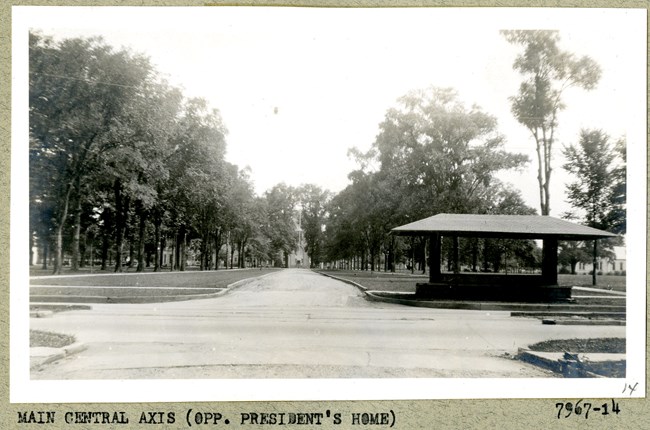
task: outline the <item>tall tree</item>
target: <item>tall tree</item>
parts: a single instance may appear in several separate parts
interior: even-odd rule
[[[210,109],[206,101],[202,99],[190,99],[185,101],[182,115],[179,120],[178,132],[173,141],[178,149],[170,159],[171,169],[171,186],[169,201],[174,233],[177,265],[183,271],[185,258],[183,254],[191,235],[200,239],[200,268],[207,269],[210,265],[213,242],[219,242],[225,216],[227,193],[234,180],[229,176],[230,166],[225,162],[226,139],[227,131],[218,110]]]
[[[627,171],[626,166],[626,142],[625,138],[621,138],[615,143],[614,148],[619,163],[611,172],[612,189],[611,198],[611,203],[612,209],[609,213],[608,225],[610,226],[609,230],[614,233],[621,234],[626,234],[626,228],[626,175]]]
[[[625,209],[616,204],[618,197],[617,193],[619,184],[615,174],[620,168],[617,154],[610,145],[608,136],[600,130],[581,130],[580,137],[578,144],[569,146],[563,151],[567,161],[562,167],[576,179],[566,185],[567,195],[567,201],[575,208],[581,211],[584,224],[594,228],[605,230],[611,230],[614,226],[619,224],[618,212]]]
[[[486,203],[494,194],[494,187],[498,185],[494,176],[498,171],[522,167],[529,159],[525,156],[508,152],[503,149],[504,137],[498,133],[496,119],[475,106],[468,109],[458,98],[457,92],[453,89],[431,87],[426,89],[412,91],[398,100],[398,106],[389,109],[384,120],[380,125],[380,131],[372,148],[364,157],[376,161],[383,176],[391,182],[392,193],[399,193],[403,213],[415,217],[423,217],[443,212],[456,213],[475,213],[485,211]]]
[[[139,91],[151,72],[151,67],[146,57],[134,55],[127,51],[115,51],[99,39],[67,39],[57,43],[52,39],[30,32],[30,86],[30,136],[37,146],[31,155],[42,160],[32,165],[31,169],[42,169],[46,164],[50,171],[42,170],[36,173],[56,182],[59,188],[50,193],[56,207],[53,219],[55,235],[55,273],[59,273],[63,263],[63,235],[73,198],[81,193],[79,185],[105,144],[111,144],[105,135],[118,124],[130,99]]]
[[[524,51],[516,57],[513,68],[523,75],[524,79],[516,96],[510,97],[512,112],[516,119],[529,130],[535,141],[538,165],[538,180],[541,214],[550,215],[550,198],[552,167],[552,153],[558,121],[558,115],[565,107],[562,101],[563,92],[571,87],[579,87],[588,90],[595,88],[601,76],[601,69],[595,61],[587,56],[577,58],[572,54],[562,50],[557,46],[560,39],[558,31],[542,30],[503,30],[502,34],[508,42],[523,47]]]
[[[304,232],[304,237],[311,267],[317,267],[322,261],[324,253],[324,227],[326,223],[327,211],[327,204],[331,196],[330,192],[312,184],[307,184],[302,186],[298,189],[298,193],[301,209],[301,215],[302,219],[301,226]]]
[[[274,264],[280,266],[286,266],[288,263],[288,255],[296,248],[297,242],[296,226],[293,215],[296,207],[296,190],[286,184],[282,183],[276,185],[265,193],[266,209],[266,217],[265,234],[269,241],[269,248],[270,256]]]
[[[398,99],[396,106],[388,109],[378,135],[370,150],[364,153],[356,149],[351,150],[361,168],[350,175],[352,182],[341,197],[334,199],[332,228],[343,228],[347,231],[357,231],[358,235],[344,237],[333,231],[328,234],[330,241],[329,256],[336,256],[336,248],[344,251],[341,255],[350,255],[350,248],[362,243],[361,252],[370,254],[369,263],[374,271],[378,253],[383,251],[385,267],[391,267],[398,250],[394,238],[389,235],[390,229],[402,223],[441,213],[486,213],[495,207],[495,198],[504,187],[494,177],[498,171],[522,167],[529,160],[525,156],[508,152],[503,149],[504,137],[498,133],[496,120],[475,105],[468,109],[460,100],[454,89],[431,87],[412,91]],[[422,241],[412,243],[411,256],[423,259],[421,253],[415,254],[415,248],[424,250]]]
[[[621,197],[621,179],[621,170],[620,161],[624,165],[624,160],[617,160],[620,150],[614,152],[609,143],[609,137],[600,130],[581,130],[578,146],[572,145],[564,149],[564,154],[567,160],[564,169],[575,177],[576,181],[567,184],[567,200],[582,213],[585,225],[603,230],[621,231],[621,223],[625,223],[625,204]],[[598,256],[611,254],[609,241],[605,241],[605,249],[599,251],[595,239],[590,245],[593,264],[593,284],[596,285],[596,264]],[[624,143],[618,142],[617,148],[624,147]]]

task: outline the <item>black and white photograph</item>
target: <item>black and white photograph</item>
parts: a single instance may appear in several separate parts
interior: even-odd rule
[[[646,9],[186,7],[114,7],[32,6],[12,8],[11,357],[11,402],[111,402],[602,397],[645,396],[646,328],[647,13]]]

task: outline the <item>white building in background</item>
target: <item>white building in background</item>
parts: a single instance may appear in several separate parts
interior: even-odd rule
[[[602,274],[622,274],[626,272],[626,247],[622,246],[613,247],[614,258],[600,258],[597,264],[597,272],[602,272]],[[588,274],[592,271],[593,263],[579,263],[576,267],[576,274]]]
[[[306,251],[306,242],[304,238],[304,232],[301,226],[301,215],[302,211],[298,210],[297,219],[293,219],[296,224],[296,232],[298,236],[298,239],[296,247],[288,256],[288,268],[310,268],[310,261],[308,255]]]

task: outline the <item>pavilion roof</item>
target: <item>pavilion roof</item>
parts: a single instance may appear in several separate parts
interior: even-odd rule
[[[439,214],[434,216],[394,228],[392,232],[401,235],[427,235],[433,233],[461,236],[534,239],[553,237],[562,240],[585,240],[612,237],[617,237],[613,233],[581,225],[548,216],[530,215],[489,215],[467,214]]]

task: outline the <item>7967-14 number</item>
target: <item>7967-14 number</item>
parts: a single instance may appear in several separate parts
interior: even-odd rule
[[[599,413],[602,415],[619,414],[620,412],[619,404],[613,399],[609,402],[604,403],[599,406],[595,406],[588,402],[584,402],[582,398],[575,403],[569,402],[559,402],[555,405],[558,410],[557,417],[558,419],[563,418],[568,418],[572,415],[578,415],[576,416],[584,415],[584,419],[588,419],[590,412],[595,413]]]

